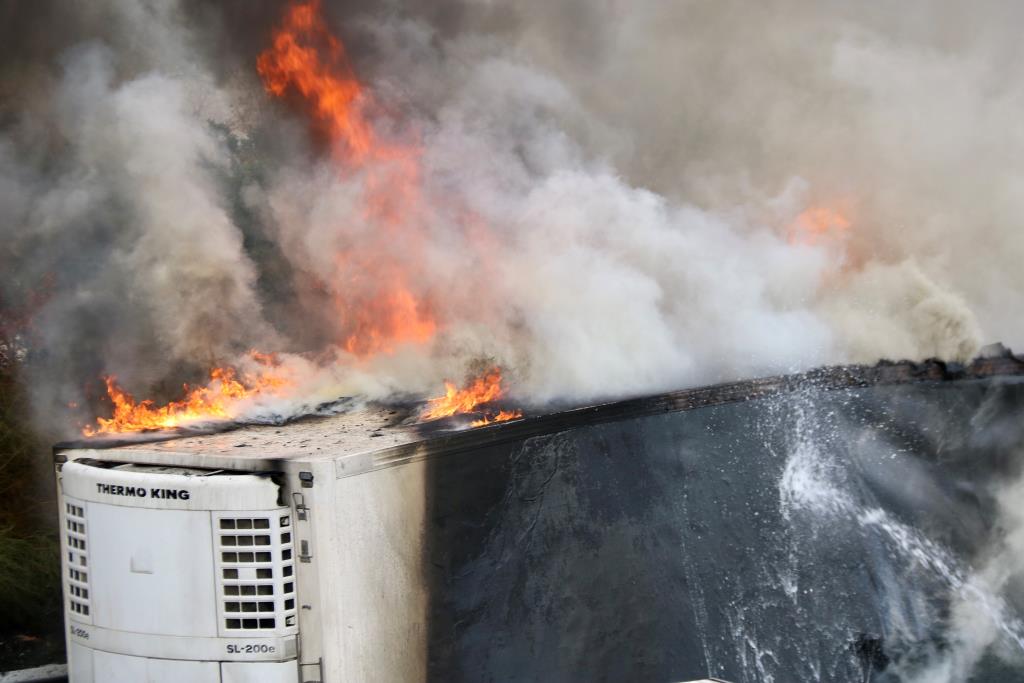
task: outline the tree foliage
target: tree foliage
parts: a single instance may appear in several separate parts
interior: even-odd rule
[[[45,289],[34,291],[12,302],[10,295],[0,298],[0,616],[0,633],[34,629],[49,630],[59,619],[61,605],[58,540],[52,524],[56,502],[39,492],[47,489],[38,477],[45,470],[48,450],[44,440],[35,430],[32,422],[27,392],[22,382],[24,365],[28,360],[32,335],[32,317],[45,300]]]

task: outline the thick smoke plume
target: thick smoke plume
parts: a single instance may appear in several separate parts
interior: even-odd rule
[[[10,306],[42,287],[49,293],[24,334],[32,350],[27,372],[42,424],[72,431],[94,413],[106,373],[137,394],[173,397],[215,364],[236,363],[249,348],[275,352],[303,378],[299,396],[421,394],[484,363],[503,366],[522,402],[590,400],[835,362],[924,357],[967,358],[985,341],[1024,342],[1024,242],[1017,224],[1024,210],[1024,132],[1018,118],[1024,94],[1017,31],[1023,9],[1013,2],[783,3],[540,2],[342,3],[321,8],[367,94],[359,104],[383,145],[410,150],[417,163],[412,193],[395,186],[395,159],[386,155],[355,166],[333,146],[297,97],[271,98],[255,70],[286,8],[282,4],[108,1],[87,3],[19,3],[6,8],[0,125],[0,304]],[[397,310],[415,327],[372,344],[365,334]]]

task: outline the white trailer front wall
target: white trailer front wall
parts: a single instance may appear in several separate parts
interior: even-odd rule
[[[322,616],[324,628],[324,681],[362,683],[369,681],[419,682],[427,679],[427,627],[428,593],[423,577],[425,502],[425,463],[421,461],[335,478],[333,466],[313,487],[315,504],[312,510],[315,533],[314,558],[320,576]],[[344,473],[340,460],[338,471]]]
[[[216,470],[280,473],[281,494],[291,513],[296,586],[298,637],[288,654],[298,654],[299,681],[332,683],[413,682],[426,680],[428,673],[428,590],[424,575],[427,465],[416,443],[421,437],[414,427],[395,425],[391,411],[369,410],[296,423],[283,428],[259,427],[161,442],[131,444],[109,449],[66,449],[59,454],[70,461],[89,460]],[[249,680],[239,657],[221,658],[221,682]],[[177,638],[193,649],[207,641],[221,648],[222,639]],[[211,509],[232,509],[238,501],[230,494]],[[261,668],[260,681],[278,667]],[[219,588],[214,602],[224,602]],[[222,532],[214,525],[214,536]],[[160,647],[171,648],[169,640]]]

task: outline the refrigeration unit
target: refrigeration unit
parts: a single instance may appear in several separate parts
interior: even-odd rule
[[[76,682],[193,681],[197,683],[232,681],[298,682],[297,664],[296,544],[293,537],[293,511],[284,503],[279,485],[270,476],[196,468],[128,464],[84,458],[65,462],[58,474],[62,493],[61,521],[64,537],[63,572],[66,594],[70,678]]]

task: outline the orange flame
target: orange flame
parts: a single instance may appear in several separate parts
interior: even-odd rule
[[[422,421],[447,417],[457,414],[473,412],[479,408],[502,397],[505,393],[502,384],[502,375],[500,369],[496,367],[473,379],[467,387],[460,389],[452,382],[445,381],[445,395],[429,399],[429,406],[421,415]],[[474,427],[517,418],[522,416],[521,411],[508,411],[502,410],[495,414],[485,414],[483,418],[472,423]]]
[[[790,243],[799,244],[815,245],[828,240],[840,240],[846,238],[851,224],[850,220],[838,210],[826,207],[811,207],[801,213],[789,228],[788,237]]]
[[[257,69],[269,93],[281,98],[292,89],[310,105],[316,123],[324,128],[335,145],[335,152],[356,164],[364,163],[375,151],[374,132],[359,108],[365,103],[363,90],[354,75],[343,44],[330,33],[320,13],[320,0],[312,0],[306,3],[293,4],[287,11],[281,25],[274,33],[272,47],[260,54],[257,60]]]
[[[493,368],[479,377],[475,378],[469,386],[460,390],[453,382],[445,381],[445,396],[428,399],[429,408],[422,414],[422,419],[435,419],[473,411],[479,405],[491,402],[501,397],[503,393],[501,385],[502,376],[499,368]]]
[[[363,219],[371,222],[374,229],[355,246],[342,248],[337,259],[337,279],[332,288],[340,322],[339,345],[358,357],[391,352],[400,343],[425,343],[433,337],[437,327],[428,301],[416,295],[410,284],[414,280],[415,256],[424,237],[416,227],[415,207],[420,195],[419,153],[416,148],[381,142],[366,114],[373,101],[356,78],[343,44],[330,32],[320,12],[320,0],[291,4],[273,35],[272,46],[258,56],[256,66],[267,91],[276,97],[295,97],[308,113],[312,126],[330,139],[334,157],[343,169],[363,171],[365,182]]]
[[[523,415],[522,411],[518,410],[513,410],[509,411],[503,410],[492,416],[488,416],[486,415],[482,418],[471,423],[471,427],[480,427],[495,423],[521,418]]]
[[[210,382],[205,386],[192,388],[184,384],[185,398],[158,406],[151,400],[138,401],[118,385],[114,376],[105,377],[107,393],[114,406],[113,416],[109,418],[97,418],[95,427],[85,426],[81,432],[88,437],[104,434],[134,432],[173,428],[184,424],[213,419],[229,419],[235,415],[235,409],[242,400],[266,393],[276,393],[292,384],[279,370],[274,368],[275,360],[273,356],[253,351],[249,355],[261,368],[256,372],[248,372],[241,375],[232,366],[212,369]]]

